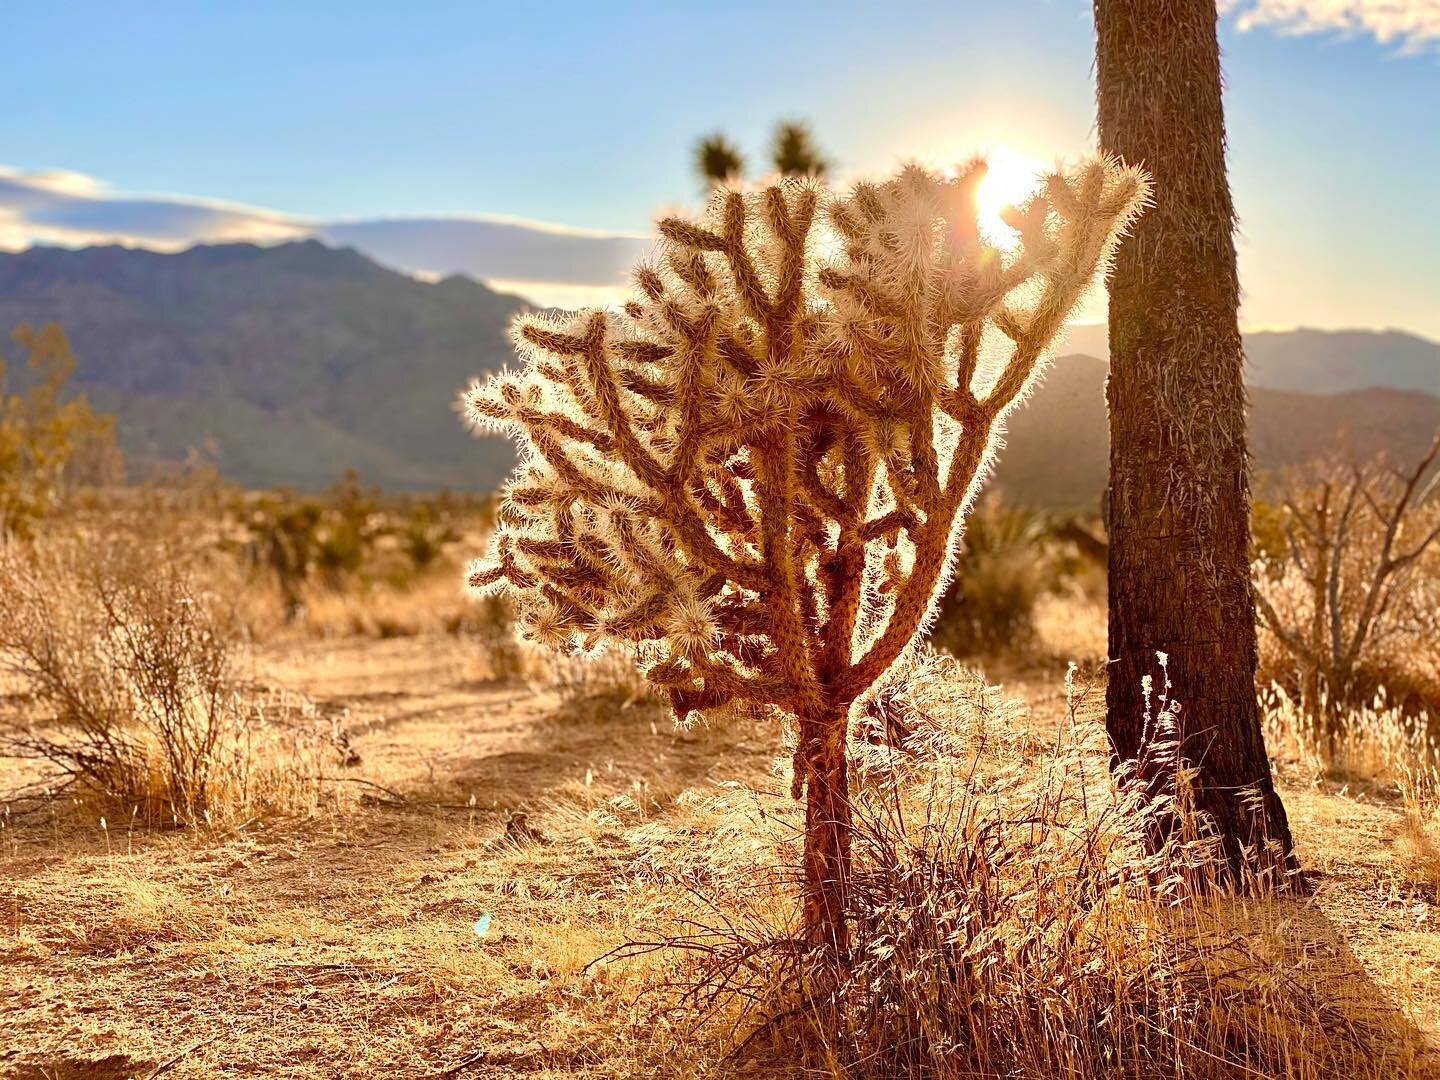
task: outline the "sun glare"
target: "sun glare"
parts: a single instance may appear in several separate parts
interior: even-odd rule
[[[1001,214],[1006,207],[1021,204],[1040,187],[1046,167],[1037,160],[1000,145],[987,153],[988,172],[976,192],[978,225],[985,239],[1003,250],[1012,250],[1019,242],[1019,235],[1003,221]]]

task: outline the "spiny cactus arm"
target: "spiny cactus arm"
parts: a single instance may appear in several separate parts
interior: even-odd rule
[[[792,508],[795,502],[793,433],[778,428],[766,445],[754,448],[757,460],[756,496],[759,506],[761,553],[763,563],[771,570],[764,599],[770,622],[769,636],[773,644],[780,679],[795,690],[791,699],[796,714],[813,713],[824,707],[810,652],[810,636],[802,614],[800,593],[802,577],[797,571],[791,537]]]
[[[883,629],[863,655],[838,678],[843,697],[863,693],[899,658],[927,617],[953,551],[957,519],[978,488],[992,447],[994,425],[1028,384],[1040,360],[1098,270],[1102,268],[1119,235],[1142,204],[1147,190],[1141,174],[1104,160],[1087,167],[1073,182],[1059,175],[1048,181],[1044,217],[1031,207],[1019,222],[1025,243],[1039,254],[1023,251],[1016,261],[1025,276],[1006,279],[1021,282],[1038,274],[1043,282],[1040,297],[1025,316],[1005,310],[982,313],[982,318],[960,328],[956,366],[959,379],[953,391],[943,387],[934,401],[961,425],[939,500],[921,498],[925,521],[910,533],[914,546],[913,563],[898,583],[893,607]],[[987,316],[1015,340],[1014,349],[991,391],[981,400],[970,385],[977,364],[979,335]],[[1053,205],[1058,222],[1041,228]],[[911,437],[912,459],[924,443]],[[943,269],[969,271],[962,262]],[[992,297],[998,306],[1006,293]]]
[[[858,530],[858,538],[866,542],[891,538],[903,530],[908,534],[913,533],[920,523],[920,519],[910,510],[896,510],[889,511],[862,524]]]
[[[893,609],[883,631],[859,660],[844,672],[840,680],[842,694],[848,697],[858,696],[872,685],[890,668],[913,639],[928,614],[934,594],[943,578],[947,562],[952,552],[956,519],[961,508],[973,498],[989,447],[989,431],[987,427],[983,433],[976,431],[961,438],[950,463],[945,488],[945,504],[941,513],[928,518],[913,534],[915,550],[913,565],[898,589]]]
[[[817,453],[802,454],[798,466],[798,472],[804,495],[814,510],[824,517],[836,521],[842,521],[853,516],[853,510],[841,497],[827,487],[819,475],[818,468],[819,462]]]
[[[724,702],[736,699],[765,702],[786,701],[793,697],[796,689],[782,679],[764,674],[750,675],[740,673],[728,664],[699,655],[683,659],[673,658],[652,666],[646,673],[650,681],[667,690],[679,690],[693,692],[704,690],[721,693]]]
[[[521,322],[518,333],[526,342],[559,356],[568,363],[566,381],[584,406],[588,406],[609,432],[596,432],[635,477],[650,488],[659,504],[653,508],[670,524],[687,555],[695,562],[723,572],[739,583],[753,587],[765,580],[756,564],[730,556],[719,548],[685,489],[675,483],[675,476],[647,448],[625,408],[611,350],[607,349],[609,326],[604,312],[590,314],[584,335],[564,335],[536,322]],[[537,449],[575,486],[576,471],[545,426],[532,426],[533,417],[516,413],[512,404],[509,417],[525,425]],[[676,402],[682,408],[681,430],[692,429],[705,403],[694,396]],[[692,385],[700,381],[698,374],[687,370],[685,381]],[[686,325],[689,331],[703,337],[705,330]],[[638,352],[634,342],[626,342],[632,355]],[[620,348],[613,352],[622,356],[627,350]]]
[[[836,515],[838,534],[833,550],[824,556],[818,568],[825,592],[828,615],[823,631],[823,649],[820,654],[818,668],[822,680],[833,692],[838,676],[851,664],[855,637],[865,590],[866,544],[884,535],[865,520],[877,468],[874,450],[853,435],[843,443],[842,471],[843,475],[842,513]],[[875,535],[867,535],[868,527]]]
[[[952,389],[944,391],[939,395],[939,402],[950,417],[963,425],[976,423],[979,404],[972,386],[979,362],[983,323],[971,322],[960,326],[958,338],[956,383]]]
[[[771,664],[782,681],[794,691],[789,705],[797,715],[815,715],[827,708],[819,679],[823,638],[815,589],[806,569],[812,552],[817,559],[828,555],[825,520],[854,516],[822,481],[817,468],[833,438],[826,415],[800,413],[806,377],[796,370],[795,357],[803,354],[807,302],[803,287],[806,245],[816,203],[814,188],[804,187],[793,203],[787,203],[779,187],[768,190],[763,201],[766,223],[781,247],[776,287],[765,332],[766,353],[760,372],[793,420],[782,415],[751,452],[756,465],[755,494],[758,503],[762,561],[772,569],[774,595],[765,597],[770,615]]]
[[[928,516],[941,511],[943,499],[940,472],[940,459],[936,448],[930,396],[927,392],[912,408],[909,426],[909,453],[911,473],[914,477],[918,501]]]
[[[661,233],[674,243],[723,254],[737,298],[758,326],[753,350],[729,334],[718,351],[725,361],[754,379],[768,406],[763,424],[747,433],[760,562],[769,577],[762,591],[765,631],[772,647],[765,660],[778,677],[734,684],[739,695],[784,694],[780,699],[797,712],[815,712],[823,707],[814,660],[816,607],[813,590],[805,575],[806,545],[815,543],[820,531],[818,517],[834,509],[818,477],[810,477],[816,454],[803,452],[805,441],[797,433],[805,379],[796,377],[795,354],[804,348],[807,300],[803,286],[809,236],[817,200],[814,188],[807,184],[772,187],[759,196],[761,217],[776,246],[768,264],[774,288],[767,290],[745,241],[749,211],[745,197],[733,191],[720,195],[721,230],[717,233],[676,219],[661,223]],[[807,495],[818,505],[808,511],[804,503]]]
[[[1004,308],[996,313],[995,324],[1016,343],[1010,358],[982,406],[988,416],[1003,416],[1021,393],[1036,370],[1039,359],[1061,331],[1079,299],[1106,263],[1117,237],[1139,208],[1147,190],[1139,172],[1118,168],[1106,160],[1091,163],[1074,180],[1057,173],[1047,178],[1046,197],[1061,219],[1061,241],[1050,245],[1055,256],[1044,269],[1045,285],[1041,296],[1028,313],[1021,314]]]
[[[528,366],[524,377],[503,377],[471,395],[471,415],[521,433],[530,462],[510,486],[489,565],[477,566],[471,580],[480,589],[506,582],[515,591],[519,620],[544,642],[563,648],[615,640],[656,643],[648,674],[668,691],[678,712],[744,698],[812,714],[824,709],[816,677],[824,615],[812,567],[832,556],[829,520],[846,507],[831,468],[818,466],[835,437],[823,423],[814,437],[799,422],[818,394],[807,356],[821,322],[804,288],[808,238],[816,202],[814,189],[788,185],[752,196],[720,195],[708,226],[669,222],[664,229],[660,262],[636,272],[637,296],[620,314],[588,313],[565,321],[522,319],[515,332]],[[803,442],[814,467],[802,470],[795,458]]]
[[[746,221],[747,217],[744,196],[738,191],[717,192],[721,207],[721,231],[717,233],[694,222],[678,218],[667,218],[657,223],[661,235],[672,242],[690,247],[698,252],[713,251],[722,253],[728,265],[737,293],[752,317],[761,322],[768,322],[773,316],[772,305],[759,272],[745,243]]]

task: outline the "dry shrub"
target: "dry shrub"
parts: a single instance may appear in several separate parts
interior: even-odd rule
[[[413,581],[402,584],[383,582],[357,582],[342,590],[313,583],[296,589],[296,612],[290,627],[309,637],[336,638],[355,636],[387,639],[457,631],[463,627],[474,602],[457,587],[458,568],[448,565],[443,572],[429,572]]]
[[[558,655],[538,648],[520,637],[511,602],[505,595],[463,596],[463,608],[446,622],[446,629],[474,644],[487,677],[497,681],[521,680],[536,683],[558,693],[569,712],[582,705],[628,704],[641,700],[657,700],[649,683],[644,678],[633,650],[613,649],[591,655]]]
[[[1396,469],[1384,457],[1362,463],[1337,457],[1285,475],[1280,481],[1281,495],[1278,505],[1256,507],[1256,600],[1260,616],[1262,677],[1280,684],[1312,714],[1335,726],[1347,710],[1363,706],[1381,689],[1410,710],[1440,716],[1440,497],[1440,435],[1414,465]]]
[[[940,602],[931,636],[933,643],[958,656],[988,655],[1028,647],[1035,639],[1035,611],[1041,598],[1059,586],[1059,566],[1051,548],[1046,521],[1035,511],[1007,507],[992,499],[984,499],[972,510],[956,561],[954,576]]]
[[[1081,517],[1052,517],[1027,508],[1007,506],[994,497],[985,497],[972,509],[956,560],[953,577],[941,599],[929,641],[958,657],[996,657],[1006,653],[1024,654],[1062,647],[1057,655],[1074,656],[1073,640],[1087,656],[1095,652],[1094,614],[1098,611],[1103,618],[1106,541]],[[1079,612],[1090,621],[1078,635],[1056,633],[1055,612],[1064,610],[1063,622],[1071,622]],[[1099,629],[1099,656],[1104,653],[1104,626]]]
[[[212,539],[214,554],[223,554],[232,565],[215,567],[221,574],[240,575],[246,595],[243,616],[248,631],[257,638],[271,638],[292,632],[322,638],[349,636],[392,638],[450,631],[465,621],[468,605],[456,584],[461,564],[454,551],[460,543],[487,531],[492,521],[489,499],[443,492],[430,496],[396,495],[362,487],[353,471],[321,495],[301,496],[286,490],[226,494],[218,499],[209,517],[221,523],[220,534]]]
[[[499,609],[461,591],[458,562],[446,555],[422,571],[398,580],[353,578],[339,588],[319,581],[296,585],[288,596],[268,573],[255,571],[230,558],[213,557],[206,560],[203,576],[210,586],[233,597],[235,617],[245,637],[254,641],[271,642],[298,637],[328,640],[356,637],[386,639],[444,634],[477,639],[485,650],[505,648],[500,638],[508,635],[512,619],[503,605]],[[499,666],[513,668],[520,664],[517,653]],[[496,635],[496,627],[504,628],[504,635]]]
[[[529,645],[522,643],[534,671],[540,672],[542,681],[559,694],[566,713],[582,717],[595,710],[610,711],[616,708],[626,708],[640,701],[657,702],[661,700],[653,685],[645,678],[633,650],[611,649],[594,656],[563,656],[539,652]]]
[[[499,681],[521,679],[535,674],[541,663],[534,649],[519,640],[515,630],[513,613],[507,600],[502,595],[477,598],[468,598],[467,610],[453,626],[454,632],[463,634],[476,645],[490,678]]]
[[[271,809],[290,811],[314,808],[322,765],[334,756],[334,744],[301,706],[281,698],[261,698],[245,689],[234,667],[234,635],[214,596],[203,592],[182,566],[164,552],[113,541],[109,547],[58,542],[32,546],[12,542],[0,547],[0,665],[14,689],[0,704],[0,754],[41,760],[54,770],[45,787],[75,786],[98,802],[149,822],[194,823]]]
[[[94,412],[83,393],[77,395],[68,385],[76,363],[63,330],[54,322],[38,329],[22,322],[9,337],[28,352],[28,363],[9,368],[0,355],[0,535],[28,535],[40,519],[51,515],[85,486],[113,483],[125,473],[114,437],[115,417]]]
[[[1039,741],[1015,722],[1018,708],[947,659],[925,658],[887,703],[900,722],[858,737],[849,963],[837,969],[804,942],[793,905],[784,900],[800,875],[797,814],[781,794],[735,788],[696,807],[692,832],[678,836],[642,826],[630,838],[648,843],[642,868],[655,877],[687,885],[695,902],[668,937],[624,946],[615,957],[679,947],[672,984],[677,1014],[731,1025],[736,1056],[802,1053],[809,1068],[844,1076],[1400,1077],[1421,1075],[1416,1041],[1386,1008],[1362,1000],[1358,988],[1303,957],[1295,899],[1227,897],[1208,876],[1215,844],[1185,805],[1186,773],[1172,766],[1173,790],[1156,793],[1108,769],[1109,741],[1073,687],[1071,716],[1053,742]],[[1156,754],[1173,753],[1170,703],[1155,693]],[[1153,855],[1145,839],[1159,817],[1186,823]],[[909,731],[898,746],[885,732]]]

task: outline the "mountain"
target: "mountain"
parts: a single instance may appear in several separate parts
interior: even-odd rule
[[[1108,471],[1108,427],[1105,394],[1106,362],[1092,356],[1071,355],[1059,357],[1027,404],[1013,413],[993,482],[1013,501],[1041,508],[1097,510]],[[1250,387],[1249,438],[1253,461],[1260,473],[1309,462],[1342,447],[1365,459],[1383,451],[1398,461],[1414,460],[1440,430],[1440,397],[1415,390],[1373,388],[1326,395]]]
[[[183,459],[192,447],[209,449],[223,474],[244,485],[323,488],[352,466],[368,481],[395,488],[493,488],[514,461],[502,439],[478,440],[462,426],[451,405],[470,378],[501,368],[513,355],[506,326],[526,302],[460,276],[429,284],[384,268],[354,251],[307,241],[268,247],[240,244],[195,247],[174,255],[111,246],[83,249],[36,248],[0,256],[0,327],[58,320],[70,338],[78,362],[74,380],[99,407],[119,414],[122,448],[136,465]]]
[[[122,445],[132,464],[182,460],[193,447],[208,451],[226,477],[245,485],[322,488],[352,466],[369,482],[400,489],[492,489],[510,469],[514,456],[502,438],[475,439],[458,420],[451,405],[468,381],[512,362],[507,324],[527,303],[460,276],[430,284],[387,269],[352,250],[308,241],[265,247],[243,244],[200,246],[174,255],[117,247],[78,249],[36,248],[0,256],[0,327],[58,320],[71,339],[78,360],[75,381],[99,407],[119,414]],[[1363,454],[1382,448],[1408,456],[1440,426],[1440,345],[1400,333],[1296,331],[1247,335],[1252,365],[1252,449],[1261,468],[1304,460],[1326,450],[1344,431]],[[1028,405],[1015,414],[996,477],[1015,500],[1047,507],[1093,508],[1105,483],[1106,455],[1104,328],[1080,326],[1073,331],[1067,349],[1084,355],[1063,356]]]
[[[1440,344],[1399,331],[1321,331],[1301,328],[1293,331],[1256,332],[1245,335],[1245,346],[1252,385],[1274,389],[1329,394],[1380,387],[1440,394]]]
[[[1302,328],[1288,331],[1256,331],[1243,335],[1247,361],[1247,381],[1252,387],[1329,394],[1380,387],[1440,394],[1440,343],[1396,330],[1378,331],[1356,330],[1326,331]],[[1109,359],[1106,327],[1102,324],[1086,324],[1073,327],[1062,351]]]

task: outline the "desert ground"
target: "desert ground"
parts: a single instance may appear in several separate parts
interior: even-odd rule
[[[213,828],[165,829],[99,819],[80,799],[12,804],[0,840],[0,1074],[20,1080],[47,1078],[429,1076],[799,1075],[799,1067],[756,1050],[727,1057],[737,1041],[723,1024],[694,1029],[674,1012],[663,955],[595,962],[616,945],[645,931],[686,887],[652,872],[642,850],[659,831],[681,841],[707,824],[695,801],[729,780],[781,795],[779,736],[769,723],[738,717],[677,731],[665,709],[626,683],[556,686],[550,677],[491,679],[467,638],[434,632],[396,637],[290,638],[253,647],[245,662],[257,683],[303,698],[346,731],[351,754],[330,764],[324,803],[305,816],[266,816]],[[1313,895],[1273,902],[1298,945],[1288,962],[1405,1049],[1418,1076],[1440,1066],[1440,911],[1434,886],[1415,878],[1416,841],[1397,798],[1375,785],[1305,777],[1297,765],[1284,771],[1283,792]],[[1063,660],[993,662],[988,677],[1025,702],[1022,722],[1042,739],[1067,720]],[[1074,635],[1096,634],[1095,612],[1052,607],[1040,627],[1062,648],[1083,648]],[[13,762],[3,788],[24,779]]]

